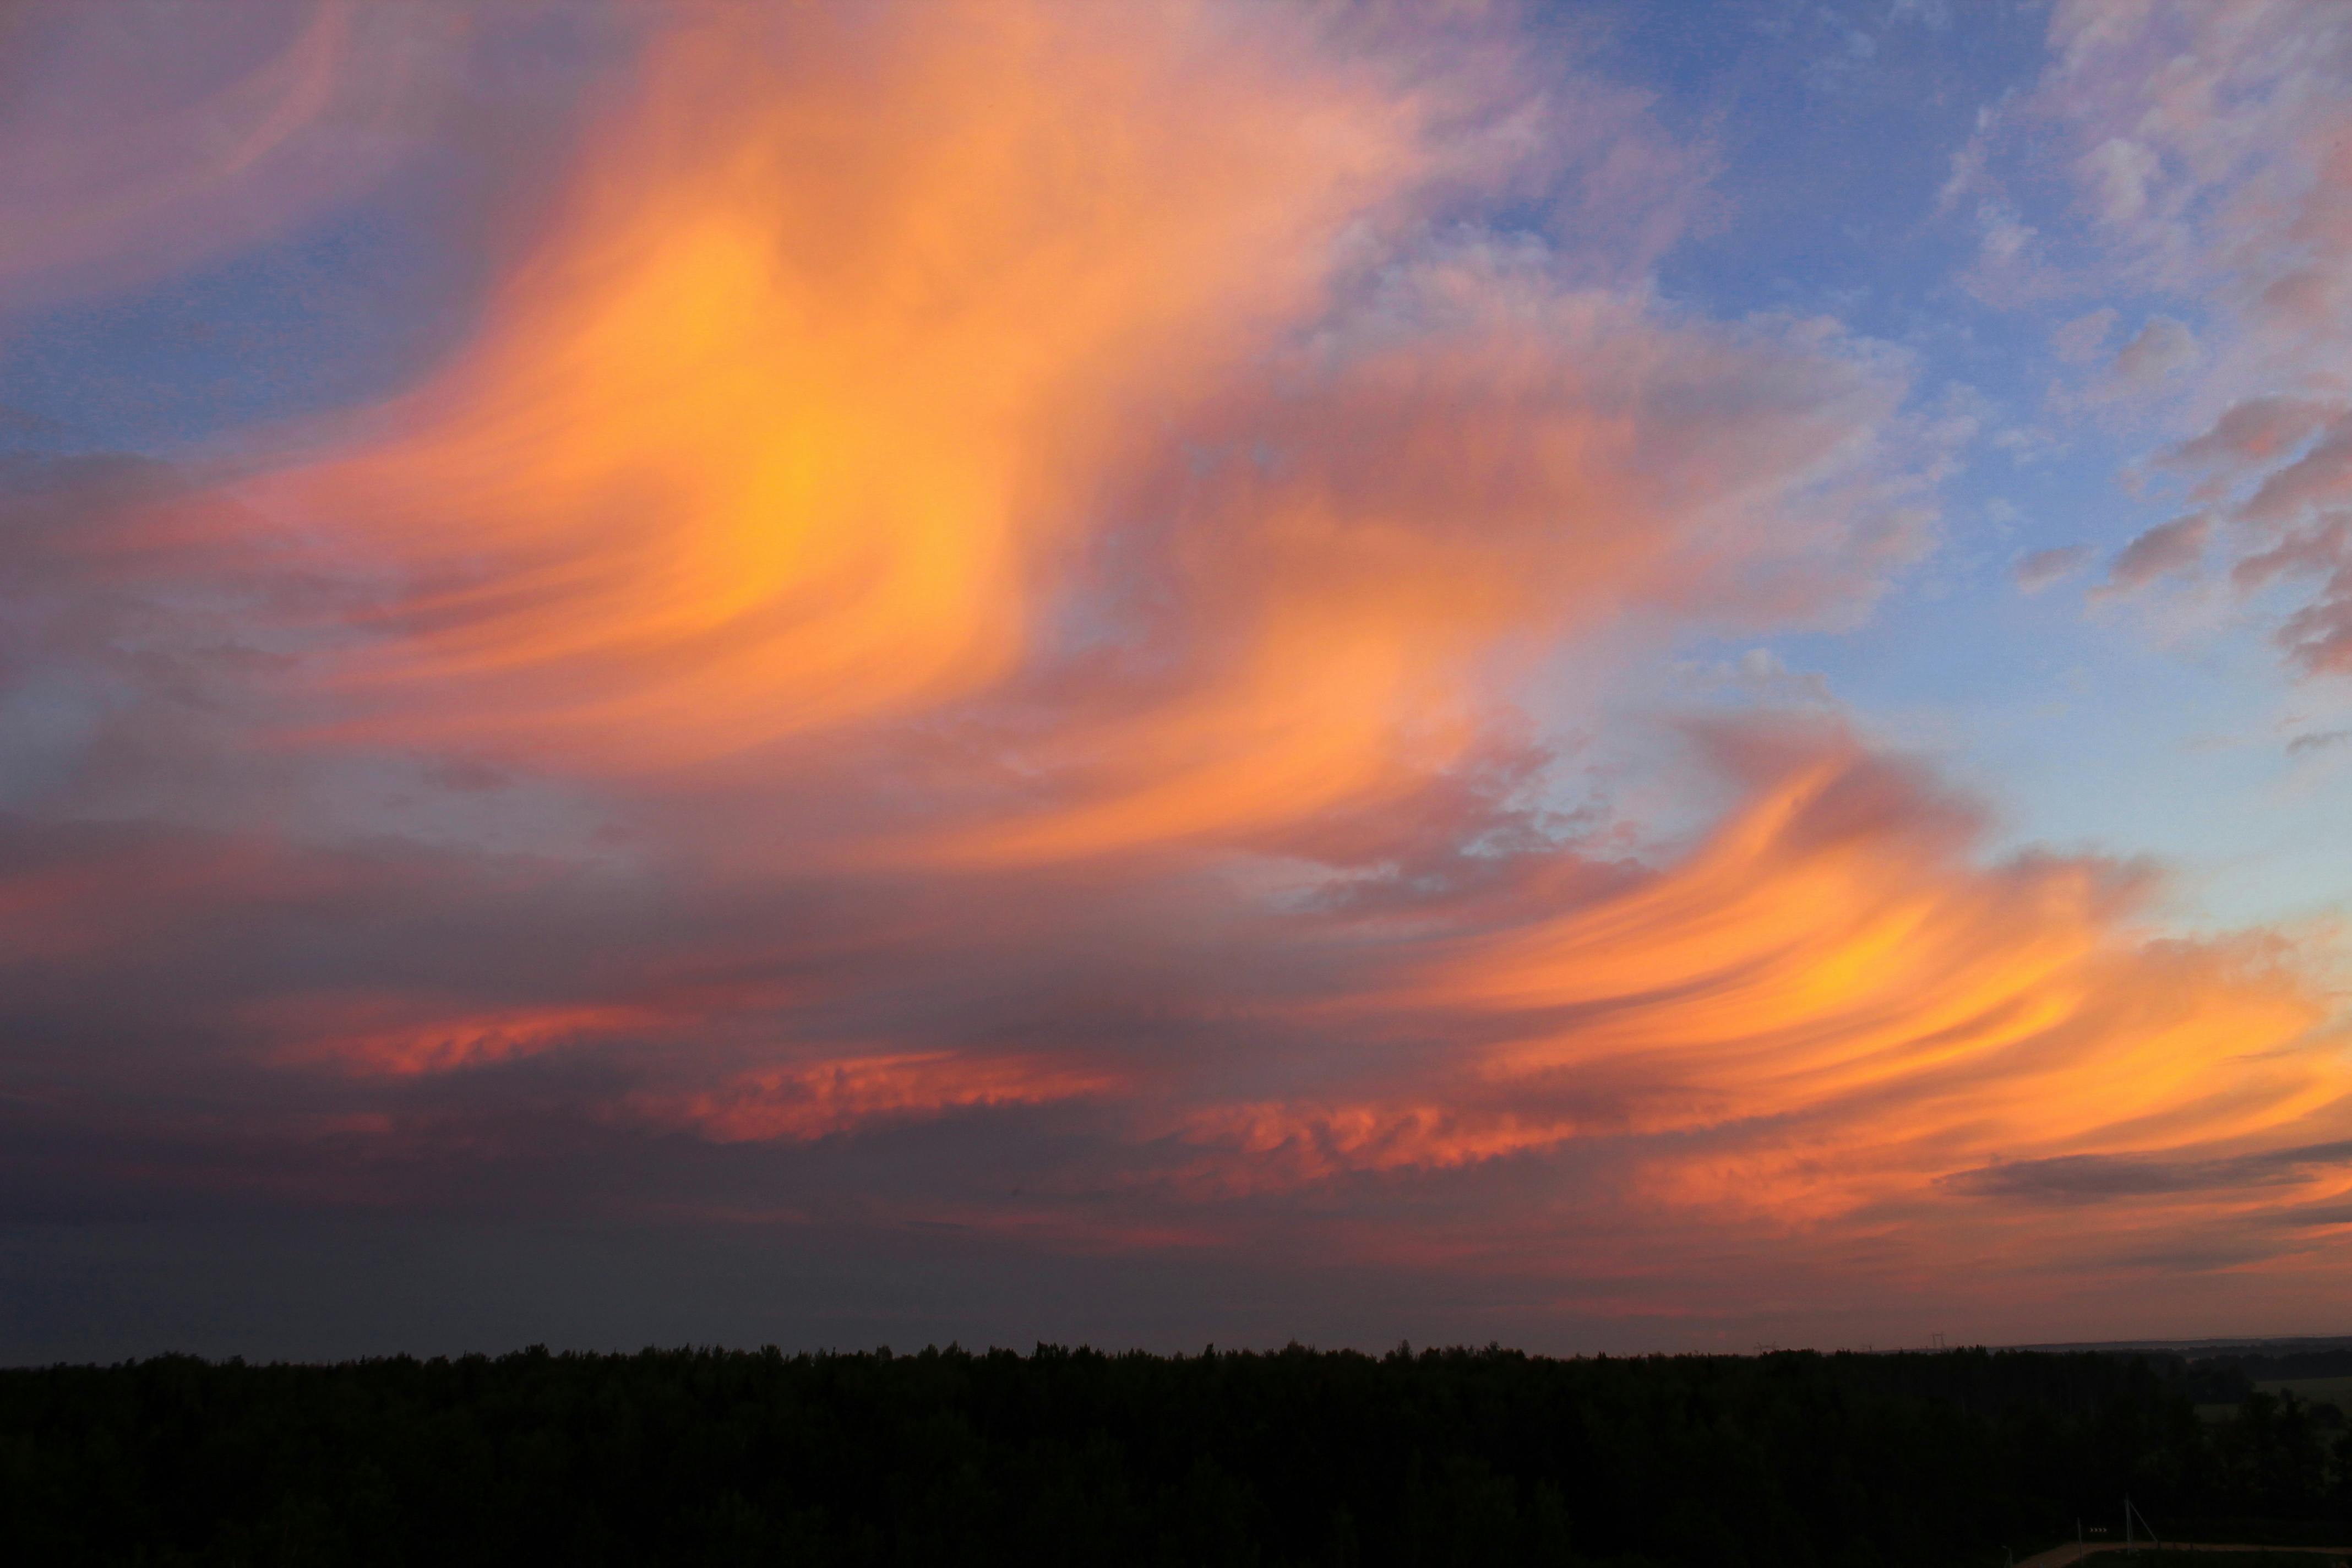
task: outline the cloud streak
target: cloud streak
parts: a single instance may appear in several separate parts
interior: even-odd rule
[[[1681,639],[1850,625],[1932,536],[1934,435],[1909,407],[1906,356],[1813,318],[1712,319],[1664,300],[1644,272],[1680,211],[1636,174],[1696,170],[1633,96],[1533,51],[1511,25],[1193,5],[988,5],[665,13],[451,355],[384,405],[280,426],[184,470],[126,458],[22,459],[5,470],[6,721],[26,738],[0,821],[5,1191],[25,1215],[178,1202],[863,1226],[953,1226],[976,1237],[1522,1282],[1631,1311],[1735,1312],[1742,1279],[1825,1296],[1940,1275],[1987,1298],[2072,1249],[2099,1290],[2231,1209],[2274,1220],[2247,1267],[2301,1268],[2290,1221],[2344,1197],[2352,1072],[2312,954],[2286,932],[2181,941],[2155,921],[2156,872],[2086,855],[1993,855],[1984,809],[1816,709],[1708,723],[1611,706]],[[2310,393],[2226,416],[2177,458],[2272,463],[2241,511],[2276,523],[2279,572],[2324,568],[2335,407]],[[1585,801],[1569,784],[1604,718],[1707,807],[1675,813],[1654,778]],[[2123,153],[2087,164],[2116,226],[2166,210],[2160,167]],[[2115,1247],[2066,1228],[2062,1196],[2101,1192],[2140,1206]],[[2206,535],[2179,528],[2117,560],[2118,586],[2187,566]],[[205,163],[166,170],[142,225],[215,188]],[[2018,571],[2042,586],[2086,557],[2045,551]],[[1572,210],[1591,243],[1510,215]],[[2151,375],[2189,364],[2144,333]]]
[[[2341,518],[2352,497],[2342,358],[2352,339],[2352,117],[2339,86],[2352,61],[2352,26],[2340,8],[2310,0],[2269,0],[2221,8],[2108,0],[2067,0],[2051,16],[2052,56],[2036,110],[2084,149],[2074,163],[2080,193],[2095,218],[2082,277],[2099,287],[2149,293],[2196,308],[2201,330],[2158,312],[2114,356],[2107,394],[2179,396],[2190,433],[2151,457],[2151,467],[2191,480],[2191,502],[2216,508],[2239,591],[2274,616],[2274,640],[2292,668],[2313,678],[2352,673],[2352,556],[2347,555]],[[2176,569],[2190,530],[2212,525],[2185,518],[2146,533],[2119,557],[2112,585],[2127,590]]]
[[[40,5],[14,7],[0,25],[0,51],[7,57],[8,121],[0,149],[0,199],[13,220],[0,245],[0,300],[20,307],[135,287],[255,244],[361,194],[421,151],[427,130],[454,109],[467,58],[486,36],[526,18],[520,6],[508,18],[372,7],[334,0],[220,7],[152,1],[101,10]]]

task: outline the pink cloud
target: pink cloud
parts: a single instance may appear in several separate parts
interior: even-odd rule
[[[2248,465],[2258,468],[2280,460],[2316,432],[2334,412],[2325,402],[2276,395],[2251,397],[2228,407],[2204,433],[2177,445],[2167,455],[2167,460],[2185,467]]]
[[[329,1065],[353,1074],[405,1077],[462,1070],[614,1037],[641,1038],[678,1023],[675,1015],[643,1004],[614,1005],[579,1001],[552,1005],[446,1010],[433,1007],[431,997],[395,994],[272,996],[251,1014],[256,1025],[284,1040],[279,1058],[297,1065]]]
[[[2151,318],[2116,353],[2110,373],[2119,387],[2145,392],[2195,365],[2200,355],[2194,335],[2179,321],[2162,316]]]
[[[2267,1265],[2303,1245],[2295,1208],[2338,1195],[2347,1078],[2313,957],[2286,933],[2168,942],[2149,921],[2146,869],[2084,857],[1994,857],[1983,809],[1831,726],[1783,717],[1698,734],[1690,775],[1717,809],[1682,835],[1566,799],[1574,696],[1693,630],[1725,636],[1850,622],[1924,546],[1939,436],[1907,412],[1902,357],[1818,320],[1707,321],[1661,303],[1641,268],[1701,202],[1645,188],[1691,168],[1622,92],[1532,77],[1506,22],[1247,8],[975,5],[905,13],[664,12],[622,101],[487,298],[474,339],[387,406],[289,435],[216,488],[48,470],[11,497],[31,568],[0,587],[64,714],[29,811],[0,819],[0,1014],[22,1146],[86,1190],[573,1215],[788,1213],[813,1226],[945,1222],[1066,1246],[1260,1250],[1289,1268],[1363,1260],[1704,1313],[1762,1281],[1864,1290],[1932,1273],[1984,1304],[2071,1248],[2111,1297],[2129,1290],[2128,1250],[2237,1223]],[[2327,568],[2326,436],[2282,402],[2180,447],[2181,461],[2275,459],[2276,574]],[[2115,226],[2167,221],[2170,144],[2095,168]],[[1563,188],[1608,244],[1479,227],[1481,203]],[[2179,568],[2202,540],[2182,525],[2127,549],[2117,581]],[[2024,583],[2081,565],[2061,552],[2020,563]]]
[[[2204,513],[2196,513],[2171,521],[2142,532],[2118,552],[2099,592],[2106,594],[2127,594],[2145,587],[2163,577],[2193,574],[2200,565],[2212,531],[2212,519]]]
[[[2039,593],[2083,568],[2089,560],[2088,547],[2074,545],[2052,548],[2030,552],[2016,563],[2011,574],[2021,591],[2029,594]]]
[[[526,17],[519,5],[503,17],[457,9],[369,6],[352,0],[292,0],[269,5],[16,6],[0,22],[0,53],[23,65],[12,73],[9,134],[0,142],[0,204],[12,216],[0,246],[0,299],[39,301],[138,285],[266,238],[362,193],[422,147],[422,133],[454,109],[464,61],[483,35]]]
[[[2324,511],[2352,496],[2338,428],[2345,384],[2341,366],[2352,342],[2352,116],[2341,87],[2352,66],[2352,16],[2323,0],[2252,0],[2227,6],[2136,0],[2066,0],[2051,17],[2053,60],[2040,90],[2042,108],[2083,146],[2074,171],[2098,225],[2105,279],[2121,288],[2158,290],[2198,308],[2200,331],[2158,314],[2117,355],[2111,373],[2117,392],[2176,392],[2199,423],[2156,458],[2201,473],[2197,500],[2231,503],[2219,513],[2238,527],[2221,541],[2240,585],[2267,584],[2292,564],[2321,584],[2316,598],[2284,612],[2275,636],[2293,666],[2313,676],[2344,670],[2344,561],[2315,558],[2326,534]],[[2170,523],[2145,535],[2118,560],[2118,586],[2175,569],[2186,536]]]
[[[962,1058],[935,1053],[851,1056],[744,1074],[714,1089],[678,1096],[644,1095],[629,1102],[628,1110],[656,1123],[685,1126],[720,1142],[776,1140],[803,1141],[932,1119],[955,1111],[1037,1105],[1101,1094],[1122,1088],[1118,1079],[1100,1069],[1010,1056]]]
[[[2086,313],[2065,323],[2052,333],[2053,350],[2063,362],[2071,364],[2083,364],[2096,358],[2112,332],[2118,314],[2110,306]]]

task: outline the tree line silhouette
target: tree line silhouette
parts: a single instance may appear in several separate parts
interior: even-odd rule
[[[173,1356],[121,1364],[0,1371],[0,1527],[22,1562],[161,1564],[509,1563],[1390,1565],[1985,1565],[2072,1537],[2078,1519],[2112,1520],[2126,1492],[2173,1539],[2352,1538],[2352,1441],[2336,1409],[2252,1392],[2252,1380],[2327,1373],[2155,1355],[2000,1352],[1549,1359],[1503,1350],[1113,1354],[1042,1345],[1033,1352],[809,1354],[693,1350],[261,1365]],[[2200,1421],[2196,1404],[2237,1403],[2227,1421]]]

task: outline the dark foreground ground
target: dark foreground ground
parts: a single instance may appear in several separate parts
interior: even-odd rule
[[[823,1355],[690,1351],[264,1366],[168,1358],[104,1368],[0,1371],[0,1532],[13,1562],[96,1563],[1391,1564],[1992,1565],[2074,1538],[2077,1518],[2120,1531],[2126,1492],[2170,1540],[2334,1542],[2352,1540],[2352,1441],[2336,1409],[2254,1390],[2264,1376],[2352,1374],[2352,1360],[2284,1373],[2246,1359],[2026,1352],[1550,1360],[1502,1352],[1208,1353],[1172,1358],[1040,1348],[1034,1352]]]
[[[2192,1548],[2163,1548],[2117,1549],[2110,1545],[2084,1557],[2091,1568],[2343,1568],[2347,1558],[2336,1553],[2286,1547],[2241,1551],[2204,1551]]]

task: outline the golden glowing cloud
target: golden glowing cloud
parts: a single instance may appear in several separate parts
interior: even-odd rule
[[[1230,413],[1220,456],[1148,492],[1165,508],[1171,542],[1154,558],[1153,595],[1181,608],[1179,625],[1144,646],[1160,660],[1126,684],[1084,689],[1054,731],[1020,751],[1040,780],[1026,804],[940,847],[951,858],[1040,859],[1279,827],[1343,805],[1401,800],[1476,747],[1517,686],[1626,612],[1705,595],[1710,581],[1804,559],[1841,534],[1842,505],[1809,489],[1850,456],[1855,432],[1890,402],[1892,387],[1838,358],[1659,321],[1620,299],[1539,290],[1487,258],[1446,258],[1394,283],[1378,331],[1272,369],[1277,389]],[[1816,534],[1792,518],[1798,495],[1809,496]],[[1695,408],[1712,416],[1708,439],[1692,439]],[[1803,615],[1794,599],[1765,612]]]
[[[1749,1234],[1877,1238],[1926,1215],[1911,1256],[1949,1263],[2032,1212],[2095,1194],[2150,1238],[2335,1201],[2352,1187],[2352,1063],[2305,955],[2284,937],[2164,941],[2142,875],[2087,857],[1990,859],[1975,815],[1851,737],[1768,717],[1707,742],[1738,799],[1687,850],[1639,865],[1570,835],[1540,770],[1622,692],[1611,657],[1662,651],[1671,631],[1810,624],[1855,611],[1916,542],[1922,458],[1896,365],[1816,321],[1709,322],[1668,308],[1640,280],[1593,281],[1559,237],[1479,228],[1463,187],[1524,197],[1553,174],[1528,93],[1477,50],[1383,53],[1392,16],[1285,6],[969,3],[893,6],[667,6],[631,12],[646,52],[485,300],[470,342],[387,405],[300,431],[301,452],[195,498],[123,479],[11,500],[27,647],[74,674],[55,707],[110,727],[58,774],[69,820],[0,819],[0,959],[54,1080],[104,1101],[84,1038],[191,1039],[333,1126],[432,1142],[456,1119],[487,1150],[520,1096],[583,1138],[803,1145],[901,1129],[910,1191],[985,1222],[992,1202],[912,1127],[1053,1105],[1037,1234],[1219,1238],[1261,1222],[1288,1247],[1343,1213],[1349,1246],[1430,1265],[1522,1260],[1576,1224],[1683,1239],[1556,1266],[1626,1273]],[[212,100],[227,135],[175,162],[142,142],[86,206],[0,257],[0,269],[61,267],[268,164],[344,101],[362,12],[329,5]],[[179,828],[97,830],[110,764]],[[814,1166],[832,1146],[704,1159],[678,1181]],[[181,798],[187,756],[215,771],[205,816]],[[1480,768],[1505,751],[1535,759],[1490,795]]]
[[[2352,1123],[2352,1057],[2323,993],[2273,943],[2155,941],[2134,922],[2140,889],[2111,866],[2042,858],[1986,868],[1973,858],[1977,825],[1908,772],[1841,745],[1777,771],[1691,855],[1618,892],[1454,944],[1402,992],[1379,1000],[1419,1032],[1447,1040],[1496,1040],[1429,1058],[1397,1100],[1309,1100],[1203,1111],[1189,1134],[1259,1160],[1278,1184],[1358,1170],[1451,1167],[1588,1138],[1635,1140],[1645,1188],[1657,1202],[1818,1218],[1933,1191],[1938,1180],[2002,1162],[2129,1157],[2188,1150],[2207,1160],[2341,1138]],[[2321,1161],[2308,1181],[2344,1184]]]
[[[1190,10],[972,5],[919,8],[920,26],[761,10],[689,12],[656,43],[633,106],[593,142],[558,223],[498,293],[479,342],[383,419],[392,433],[363,450],[256,487],[271,506],[358,532],[404,575],[392,642],[362,675],[396,734],[551,747],[611,766],[665,766],[845,721],[902,712],[998,680],[1023,652],[1044,571],[1083,541],[1105,467],[1281,320],[1312,306],[1340,229],[1415,169],[1412,108],[1326,70],[1228,47]]]
[[[991,749],[1019,782],[1009,794],[980,771],[932,792],[937,819],[891,853],[967,864],[1063,858],[1282,826],[1340,803],[1400,796],[1466,754],[1500,694],[1576,635],[1764,562],[1810,560],[1825,584],[1851,505],[1818,503],[1800,526],[1786,501],[1853,458],[1899,389],[1833,348],[1659,320],[1638,299],[1564,286],[1538,257],[1427,231],[1448,179],[1527,149],[1432,124],[1508,92],[1494,79],[1441,81],[1339,47],[1320,20],[1244,8],[970,5],[848,23],[813,13],[687,12],[654,40],[634,98],[587,146],[561,214],[490,300],[478,341],[347,449],[247,488],[262,514],[312,521],[394,575],[385,607],[346,672],[352,733],[496,751],[539,763],[658,773],[845,725],[933,714],[953,700],[1002,700]]]

